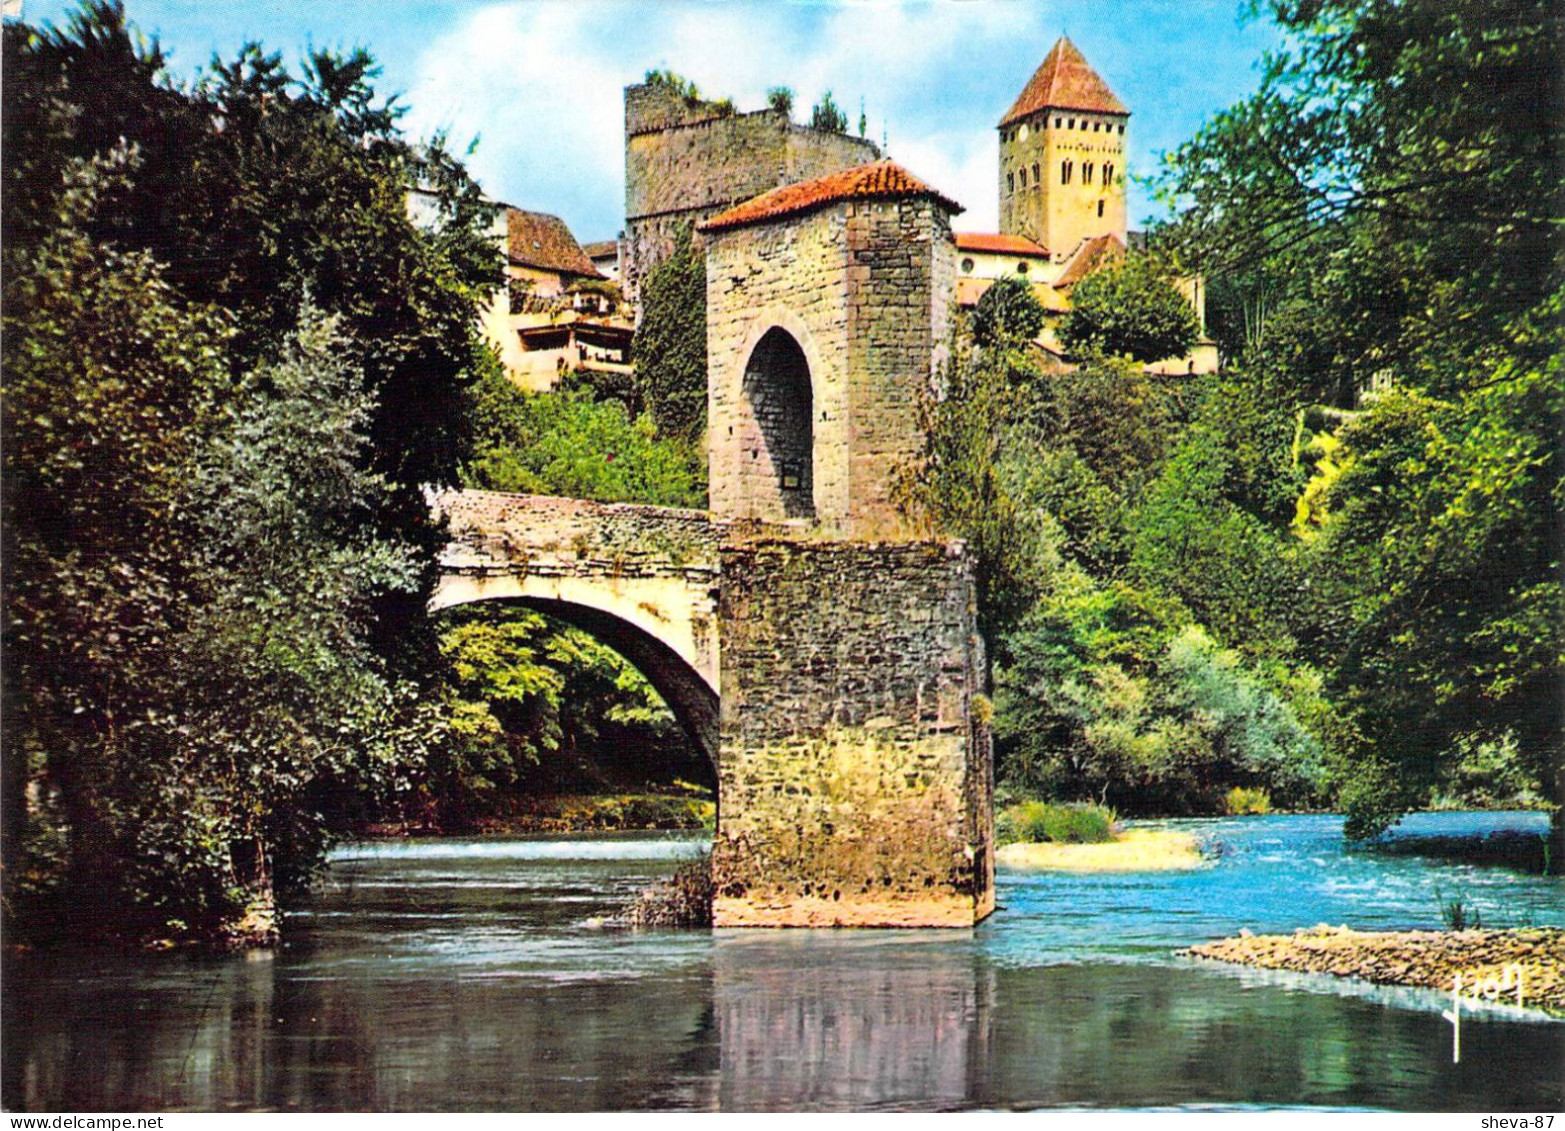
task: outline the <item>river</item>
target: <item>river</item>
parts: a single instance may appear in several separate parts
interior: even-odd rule
[[[704,847],[689,837],[654,835],[379,843],[339,848],[319,893],[287,920],[287,945],[276,953],[220,958],[59,953],[12,958],[7,968],[3,1087],[8,1110],[765,1110],[1306,1106],[1457,1111],[1558,1110],[1565,1106],[1565,1022],[1499,1009],[1463,1016],[1462,1061],[1454,1065],[1441,995],[1176,959],[1173,949],[1247,927],[1259,933],[1327,922],[1367,929],[1439,927],[1439,899],[1459,896],[1491,926],[1565,925],[1565,881],[1488,867],[1344,849],[1337,817],[1277,816],[1159,824],[1196,830],[1219,848],[1216,864],[1195,872],[1107,876],[1000,874],[998,913],[975,931],[822,931],[616,932],[585,927]],[[1455,835],[1504,829],[1544,832],[1542,815],[1442,813],[1410,818],[1408,833]]]

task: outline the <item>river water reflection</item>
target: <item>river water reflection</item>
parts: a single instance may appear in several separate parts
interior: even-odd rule
[[[1565,1105],[1565,1024],[1499,1012],[1464,1019],[1462,1062],[1454,1065],[1440,997],[1176,960],[1173,948],[1239,929],[1286,930],[1324,920],[1366,927],[1438,927],[1437,890],[1478,905],[1487,924],[1565,923],[1562,881],[1413,858],[1344,853],[1334,818],[1274,817],[1188,824],[1223,844],[1217,864],[1200,872],[1130,877],[1001,876],[1001,911],[976,931],[612,932],[583,927],[700,848],[691,841],[656,837],[419,843],[348,849],[334,862],[326,886],[288,925],[289,945],[275,955],[216,960],[57,955],[13,961],[8,971],[3,1095],[10,1110],[265,1109],[361,1110],[916,1109],[1202,1105],[1362,1106],[1409,1110],[1553,1110]],[[1544,827],[1537,815],[1441,815],[1416,819],[1413,832]]]

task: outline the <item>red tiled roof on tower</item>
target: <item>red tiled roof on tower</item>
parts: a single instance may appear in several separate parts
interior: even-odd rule
[[[1063,37],[1056,43],[1001,122],[1000,128],[1045,108],[1073,110],[1128,116],[1129,111],[1068,39]]]
[[[964,211],[961,206],[888,159],[804,182],[779,187],[748,200],[698,225],[702,231],[719,231],[806,212],[841,201],[853,199],[885,199],[914,196],[931,197],[953,213]]]

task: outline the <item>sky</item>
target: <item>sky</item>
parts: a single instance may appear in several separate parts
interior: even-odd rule
[[[732,97],[741,111],[762,108],[769,87],[792,87],[797,120],[829,89],[856,131],[861,105],[873,140],[887,140],[889,156],[966,207],[957,229],[989,232],[997,229],[997,124],[1059,36],[1066,33],[1129,109],[1129,215],[1134,228],[1158,210],[1145,185],[1136,182],[1215,113],[1255,90],[1262,54],[1281,43],[1274,27],[1245,17],[1246,0],[125,0],[131,22],[166,49],[175,78],[188,81],[218,53],[227,59],[249,39],[295,64],[308,47],[366,47],[383,66],[377,89],[401,95],[404,131],[417,138],[443,130],[458,153],[474,145],[466,163],[487,193],[512,205],[561,215],[581,242],[611,238],[623,227],[623,88],[654,68],[669,68],[695,81],[706,97]],[[77,8],[74,0],[20,0],[29,23],[60,23]]]

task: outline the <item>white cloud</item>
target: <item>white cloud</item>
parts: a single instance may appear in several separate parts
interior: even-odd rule
[[[968,231],[997,227],[996,124],[1070,18],[1073,37],[1138,114],[1132,125],[1133,172],[1150,172],[1152,152],[1186,138],[1204,114],[1250,87],[1249,65],[1265,38],[1234,30],[1231,9],[1239,0],[1209,0],[1186,7],[1079,0],[849,0],[780,3],[755,0],[496,0],[461,9],[462,18],[425,45],[406,91],[413,133],[446,126],[457,145],[481,134],[481,146],[469,164],[489,192],[520,206],[559,213],[582,240],[608,237],[623,225],[623,88],[652,68],[668,67],[694,80],[710,97],[731,96],[742,110],[762,106],[767,88],[785,84],[795,91],[795,116],[807,119],[810,107],[828,88],[856,128],[862,97],[872,140],[888,135],[891,156],[969,209],[957,222]],[[1171,97],[1165,58],[1205,58],[1214,77],[1201,100]],[[1145,215],[1141,189],[1131,188],[1131,213]]]
[[[893,157],[968,207],[964,225],[994,227],[993,120],[1004,106],[973,105],[944,93],[996,47],[1023,37],[1033,14],[1025,3],[948,0],[916,4],[861,0],[843,5],[742,4],[498,3],[475,9],[424,49],[406,100],[414,109],[408,124],[414,134],[445,127],[456,145],[482,136],[470,166],[489,192],[512,203],[561,214],[581,239],[603,238],[621,227],[623,212],[623,87],[654,67],[669,67],[695,80],[710,96],[732,96],[742,109],[758,107],[772,85],[793,87],[798,118],[829,88],[856,128],[862,96],[872,139],[888,131]],[[1026,74],[1005,77],[1007,87],[1020,84]]]

